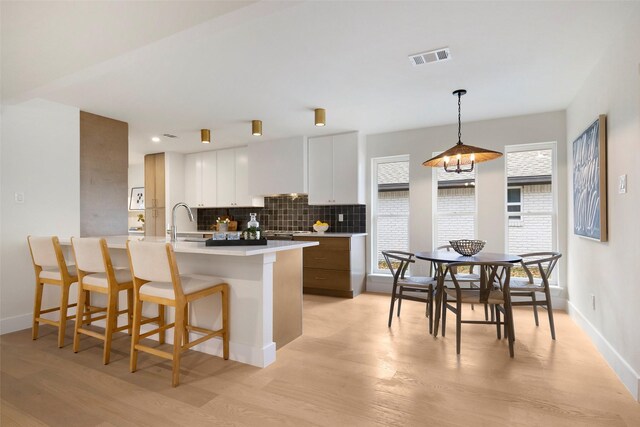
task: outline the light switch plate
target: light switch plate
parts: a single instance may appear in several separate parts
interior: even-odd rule
[[[24,193],[22,192],[16,192],[15,191],[14,196],[15,203],[22,204],[24,203]]]
[[[344,221],[344,217],[343,214],[339,214],[338,217],[338,222],[342,222]]]
[[[622,194],[627,193],[627,175],[625,174],[620,176],[619,177],[619,185],[618,190],[619,188],[619,193]]]

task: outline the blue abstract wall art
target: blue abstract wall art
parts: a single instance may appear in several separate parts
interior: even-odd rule
[[[597,240],[602,242],[607,241],[607,222],[606,161],[606,115],[600,115],[598,119],[587,128],[573,143],[573,180],[574,234]]]

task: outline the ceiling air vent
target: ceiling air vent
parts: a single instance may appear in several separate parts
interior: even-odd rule
[[[413,66],[419,66],[434,62],[438,62],[447,60],[451,58],[450,52],[449,48],[442,48],[442,49],[410,55],[409,56],[410,61]]]
[[[170,134],[166,133],[162,135],[165,137],[170,138],[177,138],[177,136],[175,135]]]

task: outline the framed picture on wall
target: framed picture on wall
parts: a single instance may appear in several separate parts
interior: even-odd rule
[[[145,202],[144,204],[145,196],[144,187],[132,187],[131,192],[129,210],[145,210]]]
[[[574,234],[602,242],[607,242],[607,170],[606,147],[606,115],[600,115],[573,143],[573,197],[574,219]]]

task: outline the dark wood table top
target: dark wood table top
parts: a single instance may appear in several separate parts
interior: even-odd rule
[[[516,263],[522,260],[521,256],[511,254],[497,253],[481,252],[473,256],[463,256],[454,251],[439,250],[441,251],[421,252],[415,253],[415,257],[419,259],[441,263],[464,262],[503,262]]]

